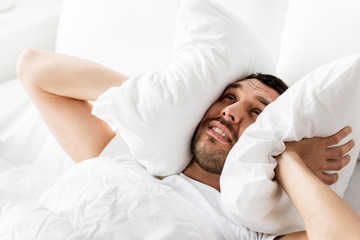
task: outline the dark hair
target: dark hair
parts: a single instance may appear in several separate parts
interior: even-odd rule
[[[256,79],[260,81],[266,85],[272,88],[277,91],[280,95],[285,92],[288,88],[288,86],[280,79],[272,75],[268,74],[257,73],[253,73],[242,79],[238,79],[237,82],[242,81],[248,79]]]

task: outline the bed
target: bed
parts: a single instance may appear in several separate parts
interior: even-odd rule
[[[29,224],[32,214],[38,219],[46,217],[50,220],[44,223],[47,227],[55,226],[54,231],[59,239],[87,239],[88,235],[37,203],[38,198],[65,173],[75,165],[57,143],[45,126],[17,79],[9,79],[0,84],[0,230],[0,236],[10,236],[17,240],[28,234],[34,234],[42,229]],[[95,61],[129,76],[135,76],[144,73],[163,70],[173,63],[174,45],[179,37],[175,34],[176,17],[181,1],[158,0],[149,2],[144,0],[122,1],[107,0],[103,1],[63,0],[62,10],[57,31],[55,51]],[[315,2],[310,0],[262,0],[258,1],[248,0],[216,0],[227,10],[240,17],[268,52],[270,58],[275,65],[277,75],[290,85],[294,85],[304,75],[321,66],[352,54],[360,54],[360,3],[355,0],[319,0]],[[340,192],[353,209],[360,215],[360,160],[356,161],[359,152],[356,152],[350,172]],[[21,233],[14,228],[14,232],[10,235],[6,230],[12,223],[17,226],[25,226]],[[251,223],[248,227],[260,231],[268,232],[270,230]],[[245,219],[249,220],[249,213],[244,213],[241,220],[234,217],[234,221],[241,222]],[[38,239],[47,239],[52,235],[40,234]],[[111,156],[112,151],[107,149],[102,156]],[[278,233],[286,233],[290,229],[277,229]],[[7,222],[5,217],[12,217],[12,221]],[[160,175],[167,175],[163,168]],[[53,29],[44,29],[52,34]],[[157,169],[153,170],[149,167],[156,175]],[[238,213],[234,210],[230,215]],[[228,192],[234,191],[230,187]],[[172,169],[171,173],[178,171]],[[133,141],[130,135],[129,141]],[[13,66],[15,72],[15,62]]]

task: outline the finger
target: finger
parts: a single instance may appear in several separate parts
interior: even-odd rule
[[[340,170],[347,165],[350,161],[350,155],[347,155],[339,159],[331,159],[326,161],[326,166],[324,170],[327,171],[338,171]]]
[[[351,127],[348,126],[342,129],[338,132],[331,136],[327,138],[325,138],[326,140],[327,145],[330,146],[338,144],[340,141],[350,134],[352,130]]]
[[[338,159],[342,157],[346,154],[355,146],[355,142],[352,140],[351,140],[346,143],[340,146],[333,147],[329,148],[326,149],[326,158],[329,159]]]
[[[338,174],[336,173],[330,174],[326,173],[322,173],[319,177],[321,181],[328,185],[331,185],[337,182],[338,178]]]

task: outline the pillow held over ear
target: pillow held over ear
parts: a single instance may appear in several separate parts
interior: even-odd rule
[[[303,138],[320,137],[326,137],[334,134],[346,126],[352,126],[352,133],[339,143],[341,145],[352,139],[355,140],[355,146],[349,153],[351,157],[350,163],[340,171],[338,182],[330,186],[342,198],[355,166],[360,144],[360,96],[358,92],[360,88],[360,55],[353,55],[323,66],[308,74],[291,87],[274,102],[269,105],[258,118],[256,122],[246,129],[240,139],[229,153],[220,180],[222,198],[226,206],[227,214],[237,223],[256,231],[275,234],[284,234],[305,229],[303,224],[290,200],[279,184],[274,180],[276,161],[273,157],[281,153],[285,147],[283,142],[290,141],[297,141]]]
[[[181,173],[191,159],[190,144],[193,133],[208,107],[215,101],[227,85],[238,78],[254,72],[274,73],[273,65],[270,57],[251,32],[237,17],[214,2],[209,0],[184,0],[181,5],[177,17],[173,59],[169,68],[159,72],[151,72],[136,76],[128,80],[119,87],[113,87],[98,98],[94,105],[93,114],[104,120],[123,137],[129,146],[131,152],[150,173],[159,176]]]

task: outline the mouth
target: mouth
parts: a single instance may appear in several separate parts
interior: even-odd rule
[[[228,129],[218,121],[212,121],[209,123],[208,132],[208,133],[220,141],[225,143],[229,143],[232,142],[231,135]]]

